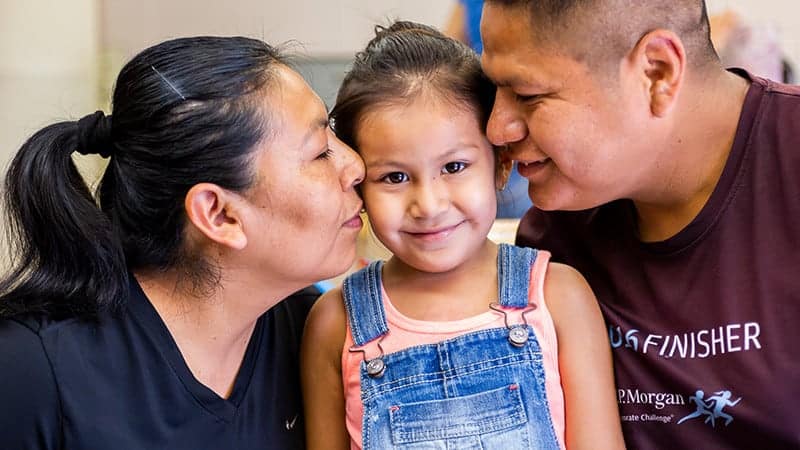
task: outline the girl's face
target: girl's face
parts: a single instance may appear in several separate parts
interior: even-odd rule
[[[373,231],[382,243],[404,263],[421,271],[439,273],[453,270],[469,259],[485,242],[496,213],[495,161],[492,147],[482,131],[475,113],[461,104],[423,94],[409,105],[387,106],[366,114],[358,128],[356,139],[366,167],[366,177],[362,187],[363,198]]]
[[[265,109],[270,112],[265,125],[277,131],[266,139],[255,160],[257,173],[255,185],[248,194],[248,245],[262,278],[273,277],[275,282],[291,281],[298,288],[316,281],[337,275],[348,269],[355,258],[357,235],[362,225],[359,214],[362,204],[354,186],[363,179],[364,169],[361,160],[353,150],[337,139],[328,126],[327,112],[322,102],[298,74],[287,68],[281,68],[278,73],[274,91],[265,98]]]

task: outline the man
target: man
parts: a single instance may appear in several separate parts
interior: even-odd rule
[[[800,449],[800,429],[795,408],[800,396],[800,186],[800,89],[724,69],[711,43],[705,4],[700,0],[488,0],[484,9],[481,29],[484,45],[482,60],[485,71],[499,87],[487,133],[493,144],[508,146],[508,157],[518,162],[520,171],[529,181],[534,206],[521,221],[517,243],[551,250],[557,260],[576,266],[589,280],[603,308],[614,353],[618,400],[629,449]]]

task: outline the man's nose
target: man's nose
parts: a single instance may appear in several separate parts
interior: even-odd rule
[[[527,134],[527,126],[522,116],[518,110],[518,106],[513,99],[509,99],[509,94],[498,92],[487,126],[487,137],[492,144],[498,146],[505,146],[523,140]]]

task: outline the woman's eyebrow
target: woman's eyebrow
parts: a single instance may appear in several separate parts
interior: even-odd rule
[[[326,116],[318,118],[313,122],[310,128],[305,135],[302,142],[302,145],[305,146],[311,137],[315,135],[320,129],[324,129],[328,127],[329,123],[327,115]]]

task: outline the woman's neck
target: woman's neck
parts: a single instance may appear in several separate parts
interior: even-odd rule
[[[168,329],[194,377],[200,382],[223,398],[227,398],[231,392],[257,320],[266,311],[283,297],[274,298],[262,291],[257,302],[253,301],[252,292],[246,293],[244,287],[233,283],[216,287],[211,295],[201,298],[182,288],[177,275],[169,272],[158,272],[157,274],[137,273],[135,275],[144,292]]]

